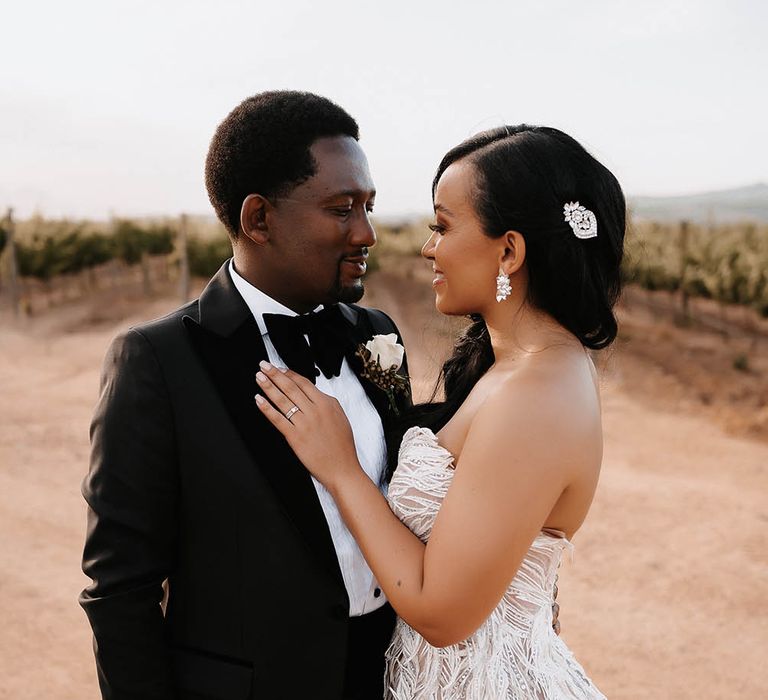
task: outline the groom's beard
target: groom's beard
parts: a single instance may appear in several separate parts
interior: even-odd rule
[[[364,295],[364,287],[362,279],[357,280],[353,286],[342,286],[340,276],[338,276],[332,292],[332,296],[337,302],[344,303],[357,303]]]
[[[343,259],[341,259],[337,268],[337,275],[331,293],[332,298],[341,303],[357,303],[364,295],[365,291],[362,277],[356,279],[352,285],[343,286],[341,279],[342,273],[342,267]]]

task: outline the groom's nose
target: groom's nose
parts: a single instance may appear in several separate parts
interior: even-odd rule
[[[349,242],[353,247],[370,247],[376,244],[377,238],[376,234],[370,219],[370,214],[364,209],[360,215],[355,217],[350,229]]]

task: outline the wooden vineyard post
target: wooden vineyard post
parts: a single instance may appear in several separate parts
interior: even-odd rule
[[[9,207],[7,211],[6,221],[7,235],[8,260],[9,278],[9,292],[11,304],[15,318],[18,318],[19,314],[18,270],[14,234],[13,209]]]
[[[689,236],[689,221],[683,220],[680,225],[680,282],[682,319],[684,323],[690,322],[689,295],[686,286],[686,273],[688,264]]]
[[[153,290],[151,278],[150,261],[150,256],[145,250],[141,254],[140,263],[142,278],[142,285],[144,296],[148,298],[152,296]]]
[[[188,218],[186,214],[182,214],[180,219],[179,236],[178,242],[179,246],[180,286],[180,292],[182,304],[188,302],[190,291],[190,281],[188,251]]]

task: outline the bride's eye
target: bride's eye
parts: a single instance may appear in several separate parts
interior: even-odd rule
[[[438,233],[439,235],[443,235],[445,231],[445,228],[436,223],[433,223],[428,225],[428,229],[434,233]]]

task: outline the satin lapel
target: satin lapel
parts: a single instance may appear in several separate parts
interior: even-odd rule
[[[226,268],[228,261],[207,286],[200,298],[200,321],[186,315],[183,320],[196,349],[240,435],[251,453],[254,463],[250,468],[259,468],[270,483],[288,515],[310,548],[332,574],[343,584],[337,557],[326,519],[310,475],[279,433],[256,408],[254,398],[257,388],[255,377],[259,361],[267,358],[267,352],[256,321],[234,285]]]

